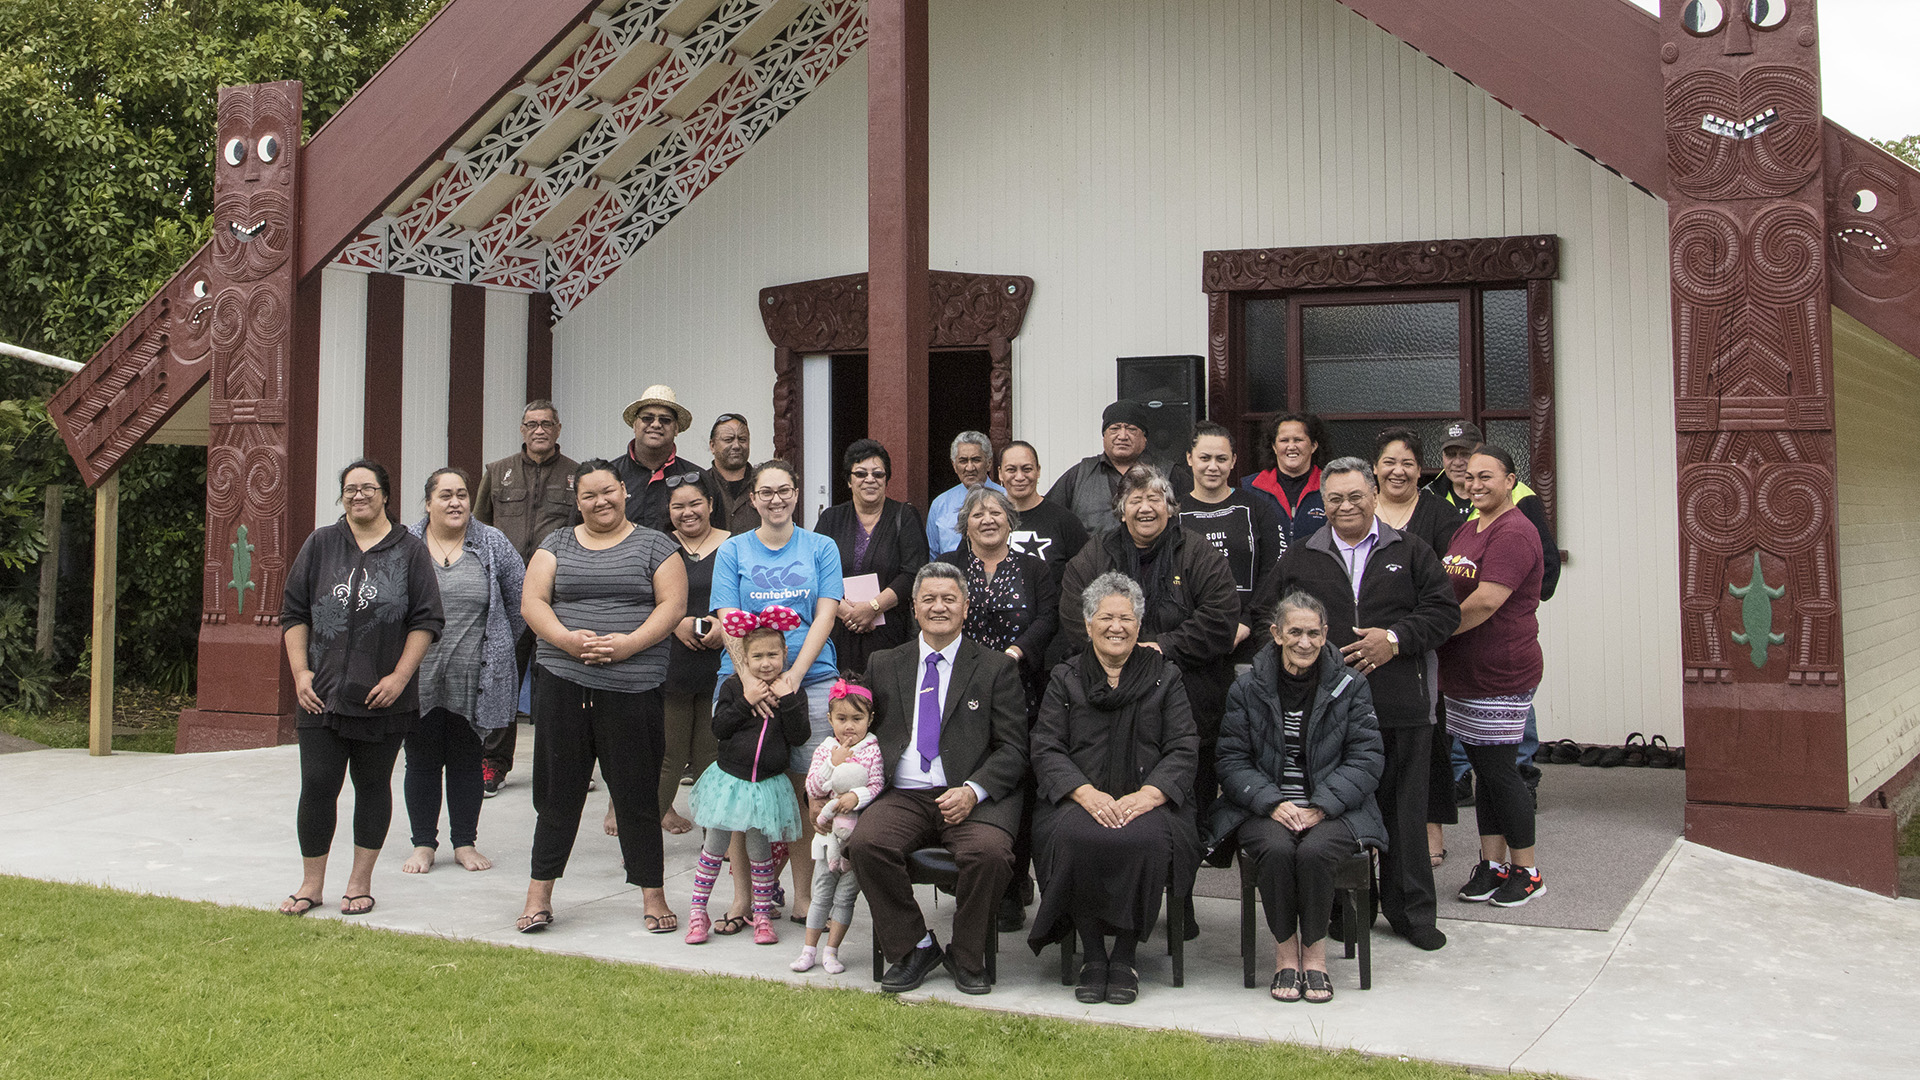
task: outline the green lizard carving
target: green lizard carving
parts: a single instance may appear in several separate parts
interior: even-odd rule
[[[245,592],[256,588],[250,577],[251,567],[251,555],[255,548],[247,539],[248,532],[246,524],[240,524],[237,529],[236,542],[228,546],[233,554],[233,579],[226,586],[237,592],[236,614],[244,614]]]
[[[1752,572],[1748,585],[1742,586],[1729,584],[1729,591],[1734,597],[1742,600],[1742,622],[1746,632],[1735,631],[1730,635],[1736,644],[1750,645],[1752,663],[1757,668],[1763,668],[1766,662],[1768,647],[1785,643],[1784,635],[1770,632],[1773,619],[1773,601],[1785,596],[1785,587],[1771,587],[1766,584],[1761,565],[1760,554],[1755,552]]]

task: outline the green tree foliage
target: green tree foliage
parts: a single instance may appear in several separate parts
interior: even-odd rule
[[[303,82],[307,134],[333,114],[445,0],[357,0],[339,5],[261,0],[0,0],[0,339],[81,360],[91,355],[209,235],[218,87],[295,78]],[[22,624],[30,646],[37,588],[34,564],[45,545],[39,511],[44,483],[68,484],[56,668],[71,670],[88,627],[92,503],[45,414],[44,401],[62,380],[57,373],[0,358],[0,450],[9,466],[0,482],[0,702],[20,694],[20,678],[6,672]],[[148,447],[136,452],[122,469],[120,661],[131,676],[177,686],[191,676],[200,587],[205,451],[182,447]]]
[[[1920,135],[1910,135],[1899,140],[1872,140],[1878,145],[1897,156],[1916,168],[1920,168]]]

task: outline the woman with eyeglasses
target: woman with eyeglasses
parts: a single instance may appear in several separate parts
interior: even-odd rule
[[[844,593],[840,553],[833,540],[795,524],[799,498],[798,478],[791,464],[776,458],[757,466],[752,473],[751,497],[762,522],[756,529],[735,534],[722,543],[716,555],[710,601],[716,621],[737,610],[756,615],[771,606],[787,607],[800,616],[798,624],[784,633],[791,662],[783,674],[766,684],[745,673],[741,639],[727,634],[714,694],[736,670],[742,672],[743,693],[763,717],[772,718],[778,700],[800,689],[807,696],[810,735],[804,744],[791,747],[787,773],[800,803],[808,802],[803,788],[814,751],[831,733],[827,696],[839,670],[831,637]],[[802,923],[810,904],[813,861],[807,844],[795,844],[789,850],[793,871],[793,920]]]
[[[873,574],[878,593],[861,599],[843,598],[839,603],[831,640],[841,669],[863,672],[870,654],[905,643],[912,634],[908,609],[899,606],[910,593],[915,573],[931,558],[923,518],[918,508],[885,496],[891,468],[887,449],[874,439],[861,439],[850,445],[843,456],[852,498],[825,510],[816,523],[816,531],[837,544],[843,578],[850,580]]]

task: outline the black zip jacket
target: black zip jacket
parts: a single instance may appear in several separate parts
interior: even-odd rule
[[[744,685],[736,673],[723,683],[715,704],[711,724],[718,743],[715,761],[724,772],[741,779],[755,782],[782,775],[787,771],[791,748],[804,745],[811,734],[807,696],[802,689],[779,699],[772,720],[762,720],[744,698]]]

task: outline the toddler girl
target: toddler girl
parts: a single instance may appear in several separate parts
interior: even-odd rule
[[[829,710],[833,737],[815,749],[805,785],[810,798],[829,800],[814,822],[816,832],[825,834],[854,816],[881,793],[885,784],[885,771],[877,739],[869,732],[874,707],[872,691],[845,672],[829,692]],[[849,927],[860,885],[843,854],[834,859],[816,858],[804,948],[790,968],[801,973],[814,967],[822,928],[830,928],[828,943],[818,957],[826,972],[838,974],[846,970],[836,954]],[[835,769],[850,763],[866,770],[865,784],[836,796],[830,782]]]
[[[800,624],[796,612],[776,605],[758,613],[730,612],[723,621],[727,634],[741,639],[742,669],[720,687],[711,723],[718,743],[716,758],[688,794],[693,821],[707,830],[695,873],[686,943],[697,944],[708,941],[712,925],[706,906],[734,832],[743,833],[753,887],[752,922],[755,944],[776,944],[779,939],[773,921],[777,865],[772,853],[772,840],[791,842],[803,835],[802,814],[785,772],[791,746],[803,745],[811,735],[806,694],[800,690],[775,700],[772,718],[763,718],[755,708],[770,697],[770,685],[784,673],[788,658],[784,632]]]

